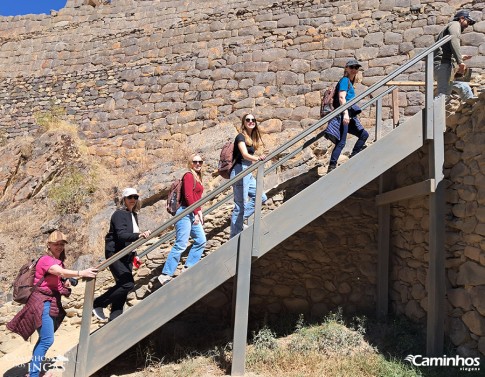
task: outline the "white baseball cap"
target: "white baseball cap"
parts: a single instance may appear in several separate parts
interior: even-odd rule
[[[134,188],[125,188],[122,193],[122,197],[124,198],[129,196],[132,195],[139,195],[136,189]]]

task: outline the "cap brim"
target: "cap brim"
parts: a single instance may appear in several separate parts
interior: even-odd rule
[[[470,18],[466,18],[467,22],[468,20],[468,25],[470,25],[470,26],[476,23],[476,21]]]

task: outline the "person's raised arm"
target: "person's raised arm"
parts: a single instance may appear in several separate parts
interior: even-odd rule
[[[342,106],[343,105],[346,103],[346,99],[347,91],[339,91],[339,97],[338,95],[340,105]],[[350,118],[348,109],[346,109],[343,114],[343,120],[344,124],[348,125],[350,121]]]
[[[94,268],[90,268],[82,270],[74,270],[66,269],[54,263],[47,271],[48,273],[57,276],[64,278],[76,278],[74,277],[83,278],[93,278],[97,275],[98,270]]]

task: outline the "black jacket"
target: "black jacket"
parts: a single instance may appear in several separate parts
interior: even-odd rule
[[[115,211],[111,218],[109,231],[105,238],[105,253],[107,257],[113,255],[126,247],[139,238],[139,233],[134,233],[133,231],[132,212],[130,212],[125,209],[120,209]],[[137,214],[133,212],[133,215],[137,224],[138,224]]]

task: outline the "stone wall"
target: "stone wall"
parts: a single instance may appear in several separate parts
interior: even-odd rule
[[[65,108],[70,121],[76,124],[91,148],[91,153],[102,158],[108,165],[121,167],[144,158],[163,163],[174,149],[202,150],[212,162],[223,142],[234,133],[242,114],[251,111],[255,113],[271,147],[317,120],[321,90],[341,76],[343,66],[350,56],[361,60],[365,71],[363,82],[356,90],[361,91],[396,68],[419,51],[433,43],[434,37],[455,12],[456,1],[441,2],[400,0],[319,1],[288,0],[284,2],[225,0],[195,2],[114,0],[109,4],[85,5],[85,1],[70,0],[65,8],[49,15],[33,15],[0,18],[0,128],[10,139],[35,132],[37,126],[33,116],[38,111],[48,111],[54,106]],[[469,65],[482,73],[485,68],[485,25],[482,2],[469,6],[478,22],[463,37],[464,53],[472,55]],[[401,112],[406,115],[415,113],[424,99],[417,89],[409,88],[400,95]],[[401,80],[423,79],[422,65],[402,75]],[[372,110],[363,114],[364,124],[371,126]],[[389,119],[389,108],[385,105],[384,119]]]
[[[483,155],[483,141],[485,137],[485,94],[480,94],[481,101],[464,104],[454,112],[448,114],[445,138],[446,228],[445,248],[446,254],[446,283],[447,289],[446,312],[446,334],[462,355],[476,356],[485,354],[485,244],[483,238],[485,231],[485,159]],[[402,313],[413,320],[425,323],[427,310],[428,248],[428,198],[420,198],[397,203],[392,205],[392,284],[390,291],[393,313]],[[420,181],[427,176],[427,155],[420,152],[402,162],[393,169],[395,184],[399,187]]]

